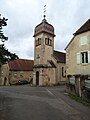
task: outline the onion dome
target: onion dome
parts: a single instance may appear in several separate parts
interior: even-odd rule
[[[54,31],[54,27],[50,24],[49,24],[45,18],[45,15],[44,18],[41,23],[36,26],[34,32],[34,37],[39,34],[43,32],[43,33],[47,33],[52,35],[55,36]]]

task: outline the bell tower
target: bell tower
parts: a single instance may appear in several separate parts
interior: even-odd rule
[[[53,53],[54,47],[54,38],[55,36],[54,31],[54,27],[50,24],[48,23],[46,19],[46,15],[44,14],[42,22],[36,26],[34,32],[34,37],[33,35],[34,39],[34,60],[33,75],[33,84],[36,85],[42,85],[40,86],[44,85],[46,79],[50,80],[48,79],[50,79],[48,75],[48,70],[51,71],[49,70],[50,66],[48,65],[48,61],[51,61],[51,57]]]
[[[35,40],[34,38],[34,65],[42,64],[46,64],[47,62],[47,60],[51,60],[51,55],[53,54],[54,46],[54,38],[55,36],[54,31],[54,27],[50,24],[49,24],[45,18],[46,17],[44,14],[44,18],[40,24],[35,27],[34,36]]]

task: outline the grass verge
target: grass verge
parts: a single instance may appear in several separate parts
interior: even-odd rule
[[[90,108],[90,102],[87,100],[80,97],[74,96],[76,95],[68,94],[69,97],[78,102],[81,103],[86,106]]]

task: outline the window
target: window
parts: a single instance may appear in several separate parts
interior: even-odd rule
[[[49,38],[45,38],[45,44],[48,45],[49,45]]]
[[[50,46],[52,46],[52,40],[50,38]]]
[[[41,38],[38,38],[36,41],[36,46],[42,45],[41,44]]]
[[[38,40],[36,40],[36,46],[38,46]]]
[[[66,77],[66,71],[64,67],[62,67],[62,77]]]
[[[77,64],[84,63],[82,64],[89,63],[90,63],[90,51],[83,51],[85,52],[77,53]]]
[[[38,38],[38,45],[41,45],[41,38]]]
[[[14,72],[14,77],[17,77],[17,72]]]
[[[20,72],[20,77],[23,77],[23,71]]]
[[[64,75],[64,67],[62,67],[62,78]]]
[[[52,40],[48,38],[45,38],[45,43],[46,45],[50,45],[51,47],[52,43]]]
[[[80,45],[86,45],[87,43],[87,36],[84,36],[80,37]]]
[[[82,63],[88,63],[88,52],[83,52],[81,53],[82,59]]]

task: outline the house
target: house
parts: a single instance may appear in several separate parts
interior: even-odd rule
[[[34,32],[34,58],[33,75],[33,85],[45,86],[49,85],[48,86],[59,84],[62,84],[66,82],[66,74],[65,76],[66,68],[66,54],[61,52],[57,51],[54,50],[54,36],[55,38],[54,27],[50,24],[49,24],[45,18],[46,17],[44,14],[44,18],[41,23],[36,26]]]
[[[69,43],[65,49],[66,51],[66,74],[68,79],[67,82],[68,92],[72,93],[78,96],[88,98],[90,99],[90,19],[88,19],[74,34],[74,35],[72,39]]]
[[[0,85],[8,85],[11,84],[9,85],[15,84],[20,80],[26,80],[30,82],[33,78],[33,69],[34,61],[33,60],[19,59],[15,59],[17,60],[10,61],[5,64],[1,66],[1,70],[0,74],[1,72],[0,79]]]

